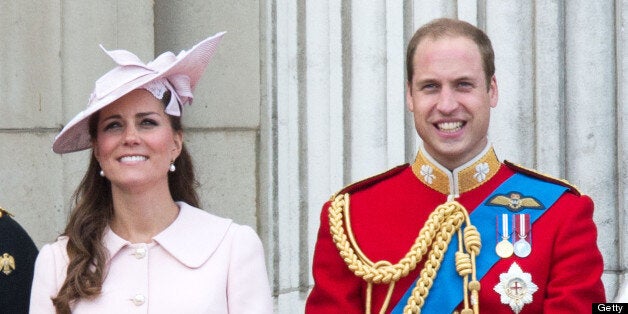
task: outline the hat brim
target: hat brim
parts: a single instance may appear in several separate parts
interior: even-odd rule
[[[161,59],[169,60],[169,56],[172,62],[166,60],[166,64],[161,63],[155,70],[131,65],[119,65],[97,80],[94,91],[86,109],[80,112],[66,124],[59,134],[55,138],[53,145],[53,151],[60,154],[74,152],[92,147],[92,141],[89,131],[89,118],[95,113],[132,91],[139,88],[152,81],[174,75],[185,75],[189,77],[190,87],[192,92],[209,62],[212,58],[220,41],[225,32],[220,32],[198,43],[188,51],[183,51],[175,58],[171,52],[167,52],[154,59],[154,63]],[[106,85],[117,84],[112,87]],[[98,92],[104,90],[105,92]]]

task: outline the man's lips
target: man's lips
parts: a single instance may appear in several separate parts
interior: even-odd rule
[[[443,122],[435,124],[436,128],[440,131],[445,132],[450,132],[452,133],[460,130],[465,124],[466,123],[461,121],[458,121],[454,122]]]

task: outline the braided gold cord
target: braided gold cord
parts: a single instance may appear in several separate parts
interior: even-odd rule
[[[469,254],[467,253],[461,252],[457,252],[455,253],[456,265],[456,269],[459,274],[464,277],[464,276],[470,275],[472,271],[471,264],[471,258]]]
[[[451,215],[451,207],[447,207],[439,206],[429,217],[410,250],[397,264],[391,265],[384,265],[375,268],[373,263],[356,255],[348,240],[344,230],[342,217],[346,202],[343,200],[348,199],[348,194],[337,196],[331,204],[329,211],[330,231],[341,256],[349,268],[357,276],[362,278],[366,281],[378,284],[383,283],[387,284],[393,281],[397,281],[405,276],[416,267],[432,244],[432,240],[435,236],[437,230],[439,230],[443,221],[442,217]]]
[[[420,273],[419,279],[408,300],[407,304],[404,308],[404,313],[420,313],[423,305],[439,269],[442,261],[446,252],[452,236],[460,227],[465,220],[465,216],[462,212],[452,210],[456,208],[454,203],[447,203],[437,207],[436,211],[442,207],[447,207],[451,209],[451,214],[444,217],[444,224],[430,253],[429,257]]]
[[[479,313],[479,297],[480,283],[477,279],[476,267],[475,260],[476,256],[480,254],[481,246],[481,241],[480,234],[476,227],[468,223],[464,231],[465,248],[467,252],[470,252],[472,273],[471,274],[472,278],[465,290],[465,297],[466,295],[466,291],[471,291],[471,301],[473,308],[473,312],[469,309],[465,309],[462,314],[471,313]]]
[[[431,213],[409,251],[396,265],[386,261],[379,261],[373,264],[360,249],[353,237],[349,216],[349,194],[342,194],[334,197],[328,210],[329,214],[330,233],[343,261],[356,276],[360,277],[368,283],[366,303],[366,313],[370,313],[372,284],[387,284],[391,285],[380,313],[384,313],[388,305],[395,283],[413,271],[431,246],[429,254],[423,268],[420,273],[420,277],[405,308],[403,313],[419,313],[433,283],[452,236],[466,222],[468,226],[465,230],[465,247],[469,252],[473,252],[472,261],[461,266],[457,264],[457,268],[473,269],[465,271],[465,291],[467,287],[466,282],[469,273],[475,273],[474,257],[479,253],[480,240],[478,230],[471,229],[467,230],[470,225],[468,214],[463,206],[457,202],[451,201],[439,206]],[[346,233],[343,224],[343,216],[345,217]]]
[[[479,283],[476,279],[475,256],[479,253],[481,246],[480,235],[475,226],[471,225],[467,211],[462,205],[454,201],[450,201],[438,207],[447,206],[451,206],[456,209],[451,216],[445,216],[446,222],[433,249],[430,253],[430,258],[426,263],[404,309],[404,313],[421,313],[421,309],[427,297],[448,246],[451,240],[453,233],[457,231],[459,238],[459,251],[455,254],[456,264],[456,269],[463,278],[463,282],[464,308],[461,313],[479,313],[479,306],[477,302],[479,287]],[[470,289],[472,293],[472,302],[474,309],[469,309],[468,292]],[[464,221],[467,225],[464,231],[464,238],[460,232],[460,227]],[[464,247],[470,254],[463,252],[462,247],[462,242],[464,242]],[[469,284],[468,276],[470,274],[474,277]],[[435,252],[437,250],[443,252]]]

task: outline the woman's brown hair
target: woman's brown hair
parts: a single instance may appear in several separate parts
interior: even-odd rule
[[[70,215],[68,223],[63,234],[68,237],[67,250],[69,261],[66,278],[56,297],[52,299],[57,313],[71,313],[71,304],[80,299],[89,299],[94,298],[100,294],[106,274],[107,251],[102,241],[105,229],[113,217],[113,203],[111,191],[111,184],[106,178],[99,176],[100,166],[92,153],[89,166],[81,182],[73,195],[73,201],[74,207]],[[196,191],[198,184],[195,177],[192,159],[183,143],[180,155],[174,162],[176,168],[176,172],[169,172],[168,179],[170,192],[174,201],[183,201],[194,207],[199,207],[199,200]],[[98,112],[90,116],[89,125],[91,139],[96,139],[98,116]],[[169,115],[172,128],[176,131],[182,131],[182,125],[180,117]],[[162,99],[164,106],[169,102],[171,93],[167,92]]]

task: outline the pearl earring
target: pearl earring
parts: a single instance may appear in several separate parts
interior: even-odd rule
[[[169,170],[171,172],[175,172],[176,168],[174,164],[174,163],[173,161],[170,165]]]
[[[105,177],[105,175],[104,170],[100,170],[99,174],[101,177]]]

